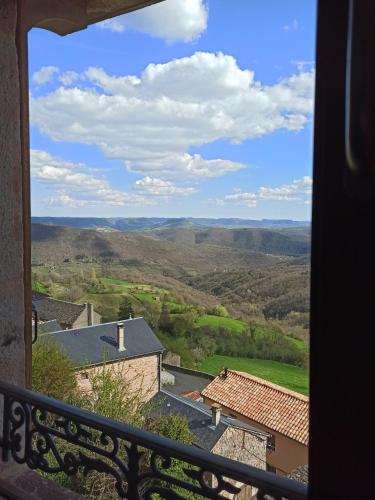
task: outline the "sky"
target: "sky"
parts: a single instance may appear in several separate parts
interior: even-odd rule
[[[311,213],[312,131],[314,93],[316,0],[166,0],[159,4],[91,26],[86,30],[63,37],[41,29],[33,29],[29,35],[32,216],[133,217],[225,217],[309,220]]]

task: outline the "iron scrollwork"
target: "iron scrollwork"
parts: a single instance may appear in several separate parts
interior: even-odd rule
[[[71,476],[81,473],[85,475],[95,471],[111,478],[119,497],[134,500],[161,498],[168,500],[177,500],[185,498],[207,498],[216,499],[227,498],[240,492],[240,485],[251,485],[259,491],[255,498],[292,498],[299,499],[308,498],[305,487],[294,482],[256,469],[165,438],[88,412],[23,389],[0,382],[0,421],[3,425],[0,429],[0,444],[3,462],[11,459],[20,464],[25,464],[30,468],[52,474],[61,473]],[[180,474],[176,475],[175,464],[179,464]]]

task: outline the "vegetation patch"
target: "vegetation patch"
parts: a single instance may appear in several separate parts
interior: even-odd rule
[[[139,300],[142,302],[151,302],[155,301],[155,297],[153,295],[145,293],[134,293],[134,296]]]
[[[218,355],[214,355],[202,361],[199,367],[200,370],[207,372],[213,375],[218,375],[224,367],[245,372],[264,379],[292,390],[304,394],[308,394],[308,371],[304,368],[275,361],[258,359],[242,358]]]
[[[248,329],[248,324],[244,321],[218,316],[206,314],[197,318],[196,322],[196,326],[200,327],[207,326],[214,328],[224,328],[231,331],[235,333],[241,333]]]

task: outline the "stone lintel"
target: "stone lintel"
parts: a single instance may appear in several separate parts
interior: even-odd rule
[[[157,3],[164,0],[31,0],[27,1],[23,0],[24,18],[24,25],[28,31],[33,27],[43,28],[61,35],[66,35],[84,29],[89,25],[123,14],[146,7],[152,4]]]

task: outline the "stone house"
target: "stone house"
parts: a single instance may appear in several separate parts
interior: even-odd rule
[[[32,303],[38,314],[38,321],[43,322],[55,320],[60,324],[63,329],[79,328],[87,326],[98,325],[101,321],[101,315],[95,311],[93,305],[89,303],[83,304],[78,304],[55,299],[44,294],[33,292],[33,298]]]
[[[163,389],[154,396],[151,401],[155,406],[151,416],[166,415],[179,415],[184,416],[194,437],[194,445],[200,448],[231,459],[265,470],[267,446],[271,436],[265,432],[233,418],[224,415],[218,405],[210,407],[201,402],[192,400],[172,393]],[[242,490],[235,498],[250,498],[253,493],[249,487],[237,482],[231,482]],[[213,486],[214,478],[206,478]]]
[[[267,450],[267,470],[285,475],[300,466],[305,466],[308,462],[309,424],[309,398],[300,394],[246,373],[226,369],[202,390],[203,402],[210,406],[217,404],[221,406],[224,413],[272,435],[272,444]]]
[[[143,318],[139,317],[122,321],[102,324],[80,328],[59,331],[39,336],[41,341],[53,340],[68,355],[75,365],[77,370],[77,378],[79,386],[83,391],[90,391],[90,374],[97,372],[105,366],[114,373],[120,372],[129,383],[131,391],[138,392],[147,400],[154,396],[160,389],[161,358],[164,348],[154,333]]]

